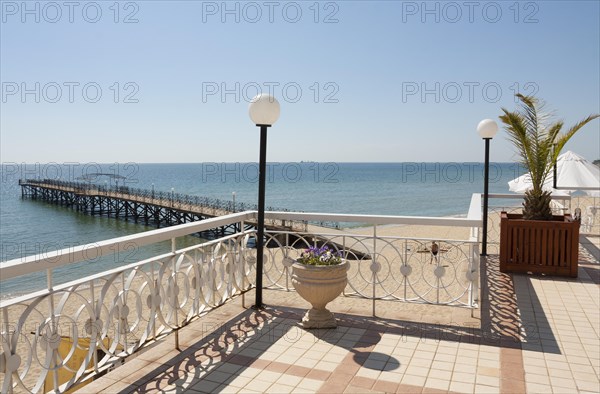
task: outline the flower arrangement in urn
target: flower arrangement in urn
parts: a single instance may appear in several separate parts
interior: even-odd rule
[[[337,265],[342,263],[342,251],[338,251],[336,252],[332,250],[327,246],[319,247],[311,247],[302,252],[300,256],[296,261],[299,263],[307,265]]]
[[[312,309],[308,310],[303,318],[301,323],[304,328],[336,328],[337,324],[333,314],[326,308],[326,304],[338,297],[347,285],[347,271],[349,267],[348,262],[344,260],[342,251],[335,251],[326,246],[320,247],[311,247],[303,251],[300,256],[292,266],[292,283],[298,294],[312,305]]]

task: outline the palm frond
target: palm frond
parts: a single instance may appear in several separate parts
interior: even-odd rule
[[[588,123],[600,116],[599,114],[592,114],[583,120],[579,122],[569,129],[565,134],[557,136],[556,145],[559,153],[564,146],[575,133]]]
[[[586,124],[600,116],[600,115],[591,115],[570,128],[565,134],[559,134],[565,124],[561,121],[550,123],[553,114],[543,111],[544,102],[532,96],[516,95],[520,100],[520,110],[512,111],[502,108],[504,114],[499,117],[504,124],[507,132],[509,141],[514,145],[521,158],[521,162],[529,172],[532,184],[532,189],[525,201],[526,209],[530,217],[547,217],[549,210],[549,200],[543,191],[544,182],[552,169],[563,147],[570,138]]]
[[[522,160],[521,164],[522,164],[527,168],[531,167],[528,159],[531,155],[531,146],[530,141],[527,135],[527,129],[526,122],[523,116],[516,112],[510,112],[503,108],[501,110],[506,114],[499,117],[506,126],[506,130],[508,133],[509,139],[518,151]]]

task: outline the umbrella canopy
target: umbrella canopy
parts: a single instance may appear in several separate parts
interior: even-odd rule
[[[583,188],[591,187],[596,188],[600,188],[600,168],[572,151],[568,151],[558,157],[557,162],[557,169],[558,179],[557,186],[562,190],[567,189],[571,192]],[[532,187],[530,175],[527,173],[509,182],[509,190],[518,193],[523,193]],[[544,182],[543,189],[553,191],[553,172],[552,170]],[[585,191],[588,195],[595,196],[600,196],[600,191]]]

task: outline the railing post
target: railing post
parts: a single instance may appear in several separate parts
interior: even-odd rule
[[[156,303],[156,294],[159,293],[158,286],[158,280],[156,279],[156,275],[154,265],[152,262],[150,269],[151,278],[152,282],[152,294],[151,298],[152,302],[151,311],[152,313],[150,318],[151,320],[150,324],[152,324],[152,329],[153,339],[156,339],[157,336],[156,331],[156,322],[157,318]]]
[[[509,236],[511,236],[507,224],[508,218],[508,214],[505,212],[501,212],[500,223],[501,229],[500,233],[499,258],[499,267],[501,272],[504,272],[504,267],[509,256],[510,251],[508,245]]]
[[[47,287],[49,294],[49,298],[48,296],[49,303],[51,326],[51,336],[53,340],[57,340],[55,335],[58,331],[57,324],[55,318],[55,309],[53,291],[53,282],[52,269],[47,269]],[[52,371],[53,377],[54,388],[57,389],[58,387],[58,371],[55,367],[57,364],[57,350],[52,348],[47,343],[46,348],[51,351],[50,362],[50,369],[48,372]]]
[[[175,349],[180,350],[179,341],[179,334],[178,311],[178,301],[176,289],[177,287],[177,282],[176,259],[175,253],[176,251],[176,238],[171,238],[171,250],[173,254],[172,258],[173,268],[173,273],[172,275],[173,279],[172,292],[174,308],[175,328]]]
[[[405,252],[404,264],[403,264],[405,267],[408,266],[408,253],[410,250],[408,244],[408,240],[405,240],[404,245],[404,254]],[[408,276],[404,276],[404,301],[406,301],[407,297],[407,288]]]
[[[376,240],[377,234],[377,225],[373,225],[373,243],[372,266],[371,268],[372,272],[373,287],[372,292],[372,314],[374,318],[376,315],[376,304],[375,306],[376,300],[376,272],[375,270],[377,262]]]
[[[284,265],[286,281],[286,291],[289,291],[289,268],[286,266],[288,265]],[[287,258],[288,256],[288,250],[290,250],[286,247],[289,245],[289,233],[286,233],[285,236],[285,253],[284,258]]]
[[[49,303],[49,307],[51,316],[52,329],[53,331],[56,329],[54,315],[55,313],[54,298],[52,294],[53,288],[53,276],[52,269],[48,269],[46,270],[47,276],[47,288],[50,295],[48,299]]]
[[[473,299],[473,303],[471,306],[471,317],[473,317],[474,310],[473,309],[475,305],[479,304],[480,298],[480,273],[481,263],[482,259],[479,252],[479,245],[477,242],[471,245],[472,249],[471,257],[473,260],[473,266],[474,264],[473,272],[472,291],[473,295],[470,297]]]
[[[346,235],[342,236],[342,255],[346,257],[349,255],[346,252]],[[345,289],[345,287],[342,293],[344,297],[346,296]]]
[[[90,342],[90,349],[92,349],[92,344],[94,347],[94,349],[97,349],[100,336],[101,336],[101,329],[103,328],[97,326],[97,322],[99,318],[98,310],[101,309],[96,305],[95,288],[93,279],[90,283],[90,293],[93,313],[93,320],[91,321],[90,334],[91,335],[95,333],[94,343]],[[95,373],[99,373],[98,364],[98,358],[97,351],[93,351],[93,365]]]
[[[6,343],[10,345],[12,341],[10,337],[10,332],[8,308],[6,306],[2,311],[4,323],[4,327],[0,327],[0,334],[5,335],[6,337]],[[8,387],[8,393],[12,394],[13,392],[12,374],[11,371],[5,371],[4,376],[6,380],[6,384]],[[11,349],[10,354],[6,354],[2,357],[7,357],[13,354]]]
[[[119,333],[122,333],[124,338],[124,352],[127,352],[128,342],[128,325],[127,316],[122,312],[127,300],[126,291],[125,292],[126,287],[125,272],[120,272],[121,282],[121,290],[122,288],[120,300],[119,310]]]
[[[441,266],[440,264],[441,254],[439,250],[436,253],[434,250],[435,240],[432,244],[430,253],[431,253],[433,259],[435,260],[436,270]],[[440,276],[436,275],[436,303],[439,304],[440,286],[441,280]],[[441,249],[439,246],[437,248]]]
[[[226,253],[230,256],[229,263],[229,276],[227,285],[228,297],[233,297],[235,290],[236,286],[234,284],[236,269],[237,266],[236,261],[237,256],[236,255],[236,239],[232,239],[227,241],[226,246]],[[230,241],[233,241],[233,245],[232,245]]]
[[[240,236],[240,263],[242,278],[242,282],[245,287],[246,281],[247,283],[246,270],[246,264],[245,255],[242,254],[242,243],[244,240],[244,236],[243,234],[245,230],[245,225],[244,220],[243,220],[239,222],[241,235]],[[242,294],[242,308],[246,309],[245,300],[245,291],[243,291]]]

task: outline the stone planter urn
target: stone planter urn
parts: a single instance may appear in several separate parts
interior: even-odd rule
[[[307,265],[296,262],[292,266],[292,283],[298,294],[312,305],[312,309],[308,310],[302,320],[301,325],[305,328],[336,328],[337,324],[333,314],[326,307],[326,305],[340,295],[345,288],[347,283],[347,273],[349,266],[348,261],[344,261],[340,264],[334,265]]]

